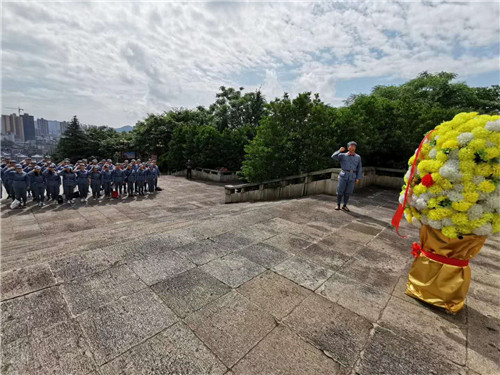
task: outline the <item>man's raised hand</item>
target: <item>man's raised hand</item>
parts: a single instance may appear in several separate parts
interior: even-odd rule
[[[339,151],[341,152],[345,152],[343,151],[347,150],[343,147],[341,147]]]

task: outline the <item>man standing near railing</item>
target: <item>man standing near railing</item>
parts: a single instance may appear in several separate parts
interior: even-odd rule
[[[186,177],[187,179],[191,179],[192,177],[192,164],[190,158],[186,163]]]
[[[350,211],[347,205],[348,200],[354,189],[354,185],[359,182],[362,177],[362,164],[360,155],[355,153],[357,144],[356,142],[352,141],[347,144],[348,148],[348,152],[346,154],[344,146],[330,156],[332,159],[340,161],[341,169],[338,180],[337,197],[337,206],[336,210],[340,210],[341,203],[343,202],[342,210],[346,211]]]

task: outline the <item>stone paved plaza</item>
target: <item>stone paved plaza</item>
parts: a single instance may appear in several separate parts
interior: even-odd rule
[[[180,177],[162,176],[159,184],[164,190],[153,196],[68,206],[51,205],[11,211],[2,203],[1,303],[2,374],[112,375],[116,374],[241,375],[320,375],[349,374],[500,375],[499,238],[490,238],[479,256],[471,262],[472,282],[466,308],[454,317],[413,300],[404,294],[407,274],[413,258],[410,247],[419,231],[404,224],[402,230],[409,238],[400,239],[389,225],[397,204],[398,192],[368,188],[352,198],[351,213],[334,211],[335,196],[315,196],[295,200],[224,205],[223,185],[186,180]]]

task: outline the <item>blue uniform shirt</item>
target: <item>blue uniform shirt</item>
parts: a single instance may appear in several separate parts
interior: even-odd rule
[[[339,176],[341,177],[345,176],[348,178],[351,176],[355,176],[355,179],[361,180],[362,176],[362,168],[361,157],[357,154],[341,153],[338,149],[331,157],[332,159],[340,161],[342,171]],[[355,171],[353,172],[347,172],[349,171]]]

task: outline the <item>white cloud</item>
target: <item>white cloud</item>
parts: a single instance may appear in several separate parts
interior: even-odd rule
[[[482,3],[411,2],[283,3],[230,3],[96,2],[80,3],[4,2],[2,18],[2,63],[3,104],[10,107],[19,105],[34,115],[63,120],[77,113],[84,123],[119,125],[134,123],[149,112],[160,112],[171,107],[207,105],[213,101],[219,86],[245,86],[249,90],[261,87],[270,100],[286,91],[293,95],[303,91],[319,92],[323,100],[338,105],[342,99],[336,97],[335,82],[352,78],[387,76],[397,78],[411,78],[423,70],[458,72],[462,77],[487,72],[498,71],[498,56],[469,52],[491,46],[500,39],[498,2]],[[239,82],[248,72],[259,72],[263,80],[254,79],[246,85]],[[466,52],[457,57],[452,53],[458,45]]]

